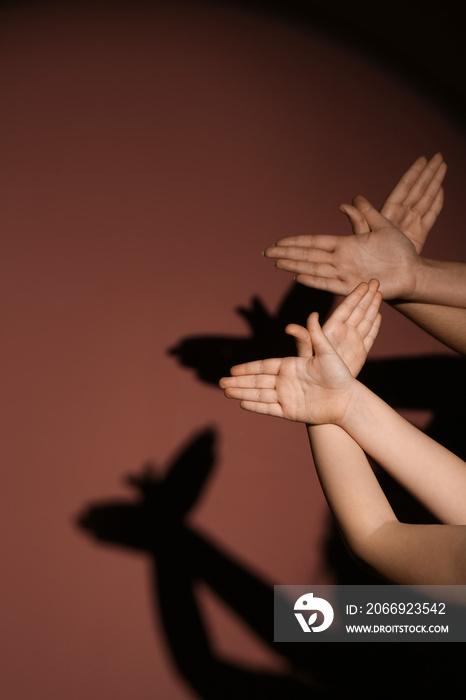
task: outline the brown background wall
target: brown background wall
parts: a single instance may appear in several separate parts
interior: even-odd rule
[[[121,479],[152,460],[163,475],[177,451],[209,425],[218,435],[215,468],[187,521],[269,583],[334,582],[335,576],[322,553],[329,523],[302,426],[246,414],[167,352],[183,338],[205,335],[245,338],[251,331],[236,310],[257,295],[274,315],[293,282],[261,257],[261,250],[283,235],[308,232],[349,233],[348,225],[336,206],[361,191],[377,204],[416,156],[442,150],[449,165],[445,208],[425,252],[432,257],[466,259],[466,245],[460,219],[466,175],[466,141],[460,125],[411,85],[323,35],[270,17],[220,5],[174,2],[20,4],[2,8],[2,259],[1,294],[3,430],[1,507],[2,569],[2,696],[14,700],[35,696],[55,700],[153,698],[176,700],[194,696],[175,671],[153,595],[148,555],[95,543],[76,523],[77,514],[94,501],[135,499]],[[208,618],[214,657],[232,661],[233,665],[281,669],[281,661],[204,588],[198,592]],[[450,353],[386,307],[374,358]],[[425,426],[433,407],[425,405],[408,416]],[[151,524],[171,538],[169,518]],[[196,640],[186,633],[185,650],[195,656]],[[212,344],[201,347],[208,360],[218,352]]]

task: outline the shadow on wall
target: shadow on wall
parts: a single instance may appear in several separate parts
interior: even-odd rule
[[[273,584],[257,577],[206,535],[189,524],[189,514],[200,497],[215,466],[216,430],[208,427],[182,446],[163,477],[149,464],[140,475],[128,477],[128,484],[138,491],[138,499],[131,501],[110,501],[90,505],[79,518],[79,527],[102,542],[142,552],[150,558],[153,569],[153,598],[163,625],[167,643],[180,675],[203,700],[234,699],[298,700],[302,698],[330,698],[365,697],[401,691],[414,697],[437,697],[447,692],[449,697],[463,688],[463,670],[448,644],[344,644],[320,645],[273,643]],[[449,355],[368,362],[361,379],[392,405],[398,408],[430,409],[435,414],[428,431],[431,436],[461,456],[466,456],[459,422],[464,410],[465,362]],[[322,321],[333,303],[332,295],[296,286],[288,294],[275,318],[267,313],[258,298],[250,311],[241,311],[250,321],[252,336],[244,339],[212,336],[184,339],[172,353],[181,358],[182,363],[196,370],[203,381],[214,383],[225,374],[225,367],[249,359],[290,354],[290,346],[283,339],[283,328],[289,321],[303,322],[310,308],[319,310]],[[246,623],[253,634],[274,650],[286,662],[288,670],[282,674],[240,667],[219,657],[212,645],[196,595],[196,585],[204,582]],[[327,563],[339,584],[375,584],[384,582],[364,572],[351,561],[332,524],[328,534]],[[400,518],[409,522],[431,522],[432,518],[381,472],[381,483]],[[221,359],[212,366],[212,351],[221,349]]]
[[[295,355],[295,340],[284,332],[286,325],[290,323],[305,325],[310,309],[318,311],[321,321],[327,317],[334,300],[334,295],[309,288],[295,283],[288,292],[275,315],[267,311],[259,297],[253,297],[250,308],[239,307],[235,310],[244,317],[250,326],[251,334],[245,337],[238,337],[207,335],[184,338],[167,351],[177,358],[181,365],[195,370],[199,379],[208,383],[217,385],[221,377],[228,376],[233,365],[245,362],[273,357],[285,357]]]

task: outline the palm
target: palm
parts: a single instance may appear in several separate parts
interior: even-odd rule
[[[417,255],[415,246],[407,236],[399,230],[390,225],[387,220],[386,225],[380,226],[369,232],[342,239],[347,245],[340,252],[338,264],[341,276],[347,281],[347,285],[350,289],[363,279],[376,278],[380,281],[384,296],[388,297],[401,294],[409,294],[415,286],[415,279],[414,268],[416,261]]]
[[[357,329],[351,326],[344,324],[338,324],[334,326],[325,324],[323,330],[325,334],[350,371],[353,376],[357,376],[362,368],[364,364],[369,348],[365,346],[364,341]]]
[[[423,223],[421,217],[415,212],[400,205],[384,205],[381,209],[381,214],[385,217],[404,234],[414,246],[417,253],[420,253],[427,238],[429,230]]]
[[[283,358],[276,380],[277,403],[281,406],[282,417],[293,421],[314,423],[319,424],[333,421],[346,408],[345,393],[351,382],[351,376],[341,358],[334,352],[328,352],[317,357],[303,358]]]

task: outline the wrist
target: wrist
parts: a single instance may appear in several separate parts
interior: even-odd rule
[[[431,265],[429,260],[420,256],[418,256],[415,267],[414,274],[414,285],[411,293],[406,298],[407,301],[421,301],[425,296],[426,290],[428,287],[428,281],[431,270]]]
[[[384,300],[392,306],[406,302],[419,302],[425,294],[429,284],[429,275],[431,275],[431,262],[425,258],[418,256],[415,262],[411,264],[409,277],[410,279],[409,285],[407,284],[400,286],[396,293],[391,296],[384,296]]]
[[[360,400],[361,389],[363,386],[357,379],[353,378],[352,379],[344,393],[333,418],[332,423],[344,429],[350,420],[354,413]]]
[[[362,395],[364,391],[364,387],[357,379],[353,379],[345,394],[345,402],[337,418],[333,423],[338,426],[347,431],[348,428],[355,414],[357,414],[358,408],[361,402]]]

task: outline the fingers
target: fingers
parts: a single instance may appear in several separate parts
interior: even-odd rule
[[[268,375],[256,374],[254,375],[246,375],[225,377],[220,380],[220,384],[221,388],[227,389],[235,387],[261,389],[275,389],[276,381],[276,375]]]
[[[278,373],[282,362],[282,358],[269,358],[269,359],[253,361],[232,367],[230,371],[232,376],[266,374],[274,375]],[[223,378],[221,381],[229,378]]]
[[[286,326],[285,331],[287,334],[291,335],[297,339],[304,342],[309,341],[309,334],[306,328],[302,326],[297,324],[291,323]]]
[[[376,290],[375,294],[372,297],[369,304],[366,309],[363,317],[357,326],[357,330],[364,343],[369,336],[372,337],[371,347],[376,336],[380,325],[381,317],[379,313],[380,305],[382,300],[382,296],[381,292]],[[371,335],[375,326],[376,325],[375,335]]]
[[[384,214],[394,205],[399,205],[415,207],[417,211],[421,216],[426,213],[437,196],[446,173],[447,167],[441,153],[437,153],[428,161],[425,157],[418,158],[402,177],[387,198],[381,210]]]
[[[275,268],[297,274],[303,274],[321,277],[333,277],[335,273],[332,261],[335,248],[334,236],[298,236],[278,241],[276,245],[266,249],[263,254],[270,259],[275,259]]]
[[[270,359],[255,361],[231,367],[231,377],[223,377],[218,384],[224,391],[225,397],[239,400],[241,407],[249,411],[282,417],[283,413],[281,408],[277,402],[276,387],[276,376],[280,368],[282,358],[270,358]]]
[[[303,242],[302,245],[285,245],[277,244],[269,248],[264,251],[264,256],[273,259],[287,259],[301,261],[307,261],[327,263],[331,261],[336,244],[330,244],[325,248],[325,240],[305,245]],[[305,238],[323,239],[330,238],[330,236],[317,236],[313,237],[309,236]]]
[[[379,280],[372,279],[369,283],[360,283],[335,310],[324,326],[323,330],[325,334],[329,333],[332,338],[332,332],[337,331],[339,324],[353,327],[358,334],[365,347],[367,353],[376,338],[381,318],[379,312],[382,296],[379,290]]]
[[[313,251],[308,251],[308,260],[290,259],[285,258],[276,260],[275,267],[278,269],[299,274],[305,274],[314,276],[327,278],[335,276],[335,269],[333,264],[324,262],[314,262],[314,258]]]
[[[348,295],[332,314],[329,321],[334,321],[342,323],[347,323],[356,327],[367,315],[372,304],[376,303],[377,309],[380,304],[381,293],[378,294],[379,284],[378,280],[373,279],[368,283],[362,282]],[[371,312],[369,316],[373,319],[376,315]],[[378,301],[374,302],[377,296]]]
[[[433,174],[432,178],[425,188],[421,186],[416,186],[406,200],[413,205],[412,206],[422,217],[429,210],[439,194],[439,192],[443,204],[443,195],[442,182],[446,173],[447,167],[445,163],[443,163],[436,173]]]
[[[239,400],[241,409],[260,414],[283,417],[283,411],[280,405],[277,401],[277,393],[275,389],[276,375],[240,375],[238,376],[225,377],[220,380],[220,386],[224,389],[224,393],[226,398]]]
[[[442,155],[439,153],[434,155],[421,172],[418,177],[409,190],[403,202],[405,206],[410,205],[422,216],[429,208],[432,202],[435,198],[441,187],[447,168]]]
[[[253,412],[259,414],[273,416],[283,418],[284,414],[281,406],[277,403],[262,403],[254,401],[240,401],[240,407],[246,411]]]
[[[443,207],[444,199],[444,191],[441,187],[436,196],[429,209],[422,217],[422,221],[427,230],[430,230],[438,217]]]
[[[326,240],[327,236],[308,236],[300,238],[311,239],[324,239],[320,242],[309,243],[307,248],[304,243],[298,246],[292,245],[277,245],[267,249],[263,253],[267,257],[275,260],[275,267],[278,269],[299,274],[306,274],[326,277],[335,275],[332,263],[333,253],[323,247],[327,245]],[[332,243],[327,247],[334,249],[334,244]]]
[[[268,415],[279,417],[284,417],[283,409],[277,401],[277,394],[275,389],[267,388],[248,388],[249,380],[255,381],[259,384],[263,381],[264,377],[254,377],[243,376],[239,377],[234,377],[222,378],[220,385],[224,390],[225,398],[235,399],[240,401],[240,407],[245,410],[259,414]],[[234,386],[230,384],[231,381],[235,382],[245,382],[245,385]],[[275,376],[273,380],[275,383]]]
[[[363,214],[354,206],[346,204],[342,204],[339,208],[343,213],[347,215],[350,221],[351,225],[353,229],[353,233],[357,235],[368,233],[370,232],[370,228]]]
[[[346,295],[351,291],[351,287],[346,281],[334,276],[334,274],[330,275],[327,277],[309,274],[299,274],[295,276],[295,281],[311,288],[323,291],[327,291],[337,295]]]
[[[425,168],[427,164],[427,160],[423,155],[417,159],[403,175],[388,196],[384,204],[400,204],[402,203],[421,173]]]
[[[360,319],[356,321],[357,314],[355,314],[357,308],[361,308],[361,317],[362,319],[363,311],[360,306],[362,301],[368,294],[370,290],[369,284],[362,282],[345,298],[332,314],[329,319],[337,322],[344,323],[348,321],[354,315],[354,326]],[[369,305],[370,301],[369,299],[366,305]],[[377,287],[372,295],[377,291]]]
[[[308,327],[311,337],[313,347],[316,355],[328,353],[335,353],[335,350],[321,328],[319,321],[319,316],[317,312],[313,312],[309,317],[308,322]]]
[[[348,319],[348,323],[357,326],[359,331],[362,323],[368,323],[372,324],[378,312],[382,299],[382,295],[379,289],[380,284],[379,284],[378,280],[372,279],[369,283],[367,292],[356,307],[350,318]]]
[[[335,294],[344,295],[348,294],[355,284],[347,280],[342,272],[341,258],[350,258],[353,253],[355,244],[354,236],[339,236],[317,235],[291,237],[278,241],[276,245],[264,251],[264,255],[275,260],[275,265],[277,269],[293,273],[297,282],[306,286]],[[347,214],[354,218],[356,230],[370,230],[367,224],[364,224],[364,216],[355,209]]]
[[[224,393],[227,398],[237,399],[241,401],[250,401],[262,403],[277,403],[277,394],[275,389],[261,389],[249,388],[241,386],[233,386],[225,389]]]
[[[288,324],[285,329],[285,332],[289,335],[293,336],[295,339],[297,353],[299,357],[312,357],[312,347],[310,335],[307,329],[297,324]]]
[[[356,195],[353,200],[353,205],[360,213],[363,216],[371,230],[383,228],[390,225],[390,223],[385,216],[378,211],[367,199],[361,195]]]
[[[283,238],[277,241],[275,245],[266,249],[263,254],[267,257],[281,257],[274,254],[275,248],[288,247],[298,247],[307,250],[308,248],[319,249],[323,251],[331,252],[335,249],[335,245],[339,237],[330,235],[301,235],[297,236],[292,236]]]
[[[232,376],[222,378],[219,383],[227,398],[239,400],[241,408],[248,411],[272,416],[283,417],[283,410],[277,401],[276,378],[281,362],[280,357],[264,360],[251,362],[236,366],[231,369]]]
[[[364,345],[366,354],[369,352],[373,345],[376,338],[381,325],[382,317],[380,313],[377,313],[375,318],[368,332],[365,336],[363,340]]]

